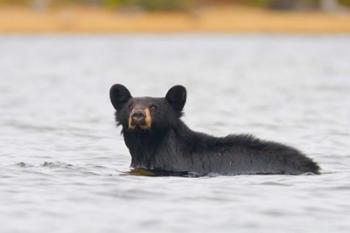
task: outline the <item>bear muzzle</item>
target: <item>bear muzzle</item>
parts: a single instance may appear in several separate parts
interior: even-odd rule
[[[150,111],[148,108],[143,108],[145,109],[134,109],[130,112],[129,117],[128,124],[128,128],[131,129],[139,128],[144,129],[150,129],[152,121]]]

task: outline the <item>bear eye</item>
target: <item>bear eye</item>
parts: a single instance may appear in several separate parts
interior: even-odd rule
[[[132,110],[134,106],[133,103],[130,103],[128,106],[129,111],[131,111]]]
[[[151,111],[155,111],[157,108],[157,106],[153,105],[151,105],[150,108]]]

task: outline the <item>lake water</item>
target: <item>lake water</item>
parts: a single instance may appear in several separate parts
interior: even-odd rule
[[[175,232],[282,232],[286,233],[305,232],[350,232],[350,35],[328,36],[234,35],[183,35],[179,34],[159,35],[130,35],[117,36],[97,35],[0,36],[0,233],[69,233],[150,232],[154,233]],[[319,163],[322,168],[322,175],[280,176],[223,176],[194,178],[172,177],[148,177],[125,175],[129,171],[130,157],[120,133],[120,128],[116,128],[108,93],[110,86],[116,82],[127,86],[134,96],[163,96],[172,85],[181,84],[187,86],[188,96],[184,120],[192,129],[220,136],[232,133],[251,133],[261,138],[278,141],[297,147]]]

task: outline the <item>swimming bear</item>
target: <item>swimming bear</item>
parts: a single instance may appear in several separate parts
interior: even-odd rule
[[[186,100],[186,88],[180,85],[174,86],[169,90],[164,98],[142,97],[133,97],[125,86],[115,83],[110,90],[110,99],[116,111],[115,116],[117,124],[122,126],[122,132],[125,143],[129,150],[132,158],[131,168],[151,170],[155,174],[180,175],[193,174],[197,176],[212,174],[230,175],[251,174],[285,174],[296,175],[306,173],[319,174],[320,167],[312,160],[296,149],[282,144],[258,139],[250,135],[229,135],[225,137],[216,137],[206,134],[193,131],[180,119],[183,114],[183,110]]]

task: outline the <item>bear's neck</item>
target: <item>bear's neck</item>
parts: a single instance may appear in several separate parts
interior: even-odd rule
[[[183,157],[183,159],[189,159],[192,145],[187,144],[190,142],[194,142],[195,133],[190,130],[182,121],[180,121],[167,130],[159,131],[149,131],[145,130],[129,131],[123,131],[124,139],[132,157],[131,167],[136,168],[167,170],[174,170],[174,166],[180,162],[175,160],[176,158]]]

